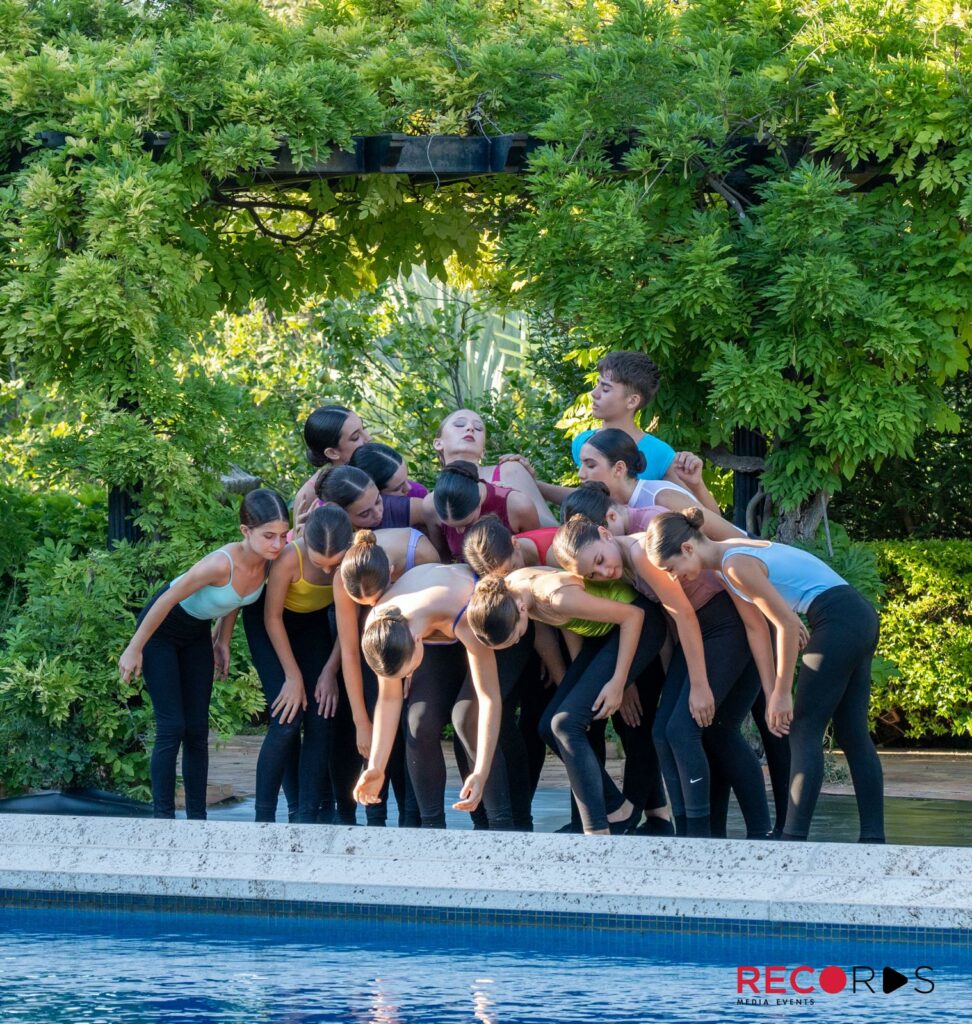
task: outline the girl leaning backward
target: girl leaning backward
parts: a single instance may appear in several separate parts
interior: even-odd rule
[[[224,679],[228,671],[230,637],[240,608],[256,601],[262,594],[269,567],[284,549],[289,528],[288,510],[281,496],[269,489],[256,489],[245,496],[240,508],[241,539],[210,553],[157,592],[139,615],[136,632],[118,661],[120,676],[125,683],[143,674],[156,717],[156,735],[150,763],[154,817],[175,818],[176,763],[180,747],[184,750],[182,763],[187,819],[206,819],[209,707],[215,671]],[[210,632],[212,620],[219,620],[215,633]]]

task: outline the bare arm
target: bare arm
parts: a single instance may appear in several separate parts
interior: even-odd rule
[[[597,622],[616,623],[620,628],[618,653],[614,673],[599,695],[595,708],[598,712],[596,718],[609,717],[620,705],[624,688],[628,681],[632,663],[637,649],[645,616],[641,609],[631,604],[590,595],[580,586],[564,586],[553,595],[551,603],[555,610],[566,618],[581,618]]]
[[[545,623],[535,622],[534,646],[551,680],[555,685],[559,685],[566,671],[566,667],[558,639],[559,629]]]
[[[744,625],[751,652],[758,671],[763,691],[767,700],[771,697],[775,686],[775,666],[773,648],[769,628],[762,612],[753,604],[742,599],[730,589],[730,596]]]
[[[524,462],[517,460],[501,461],[501,483],[523,494],[533,506],[537,514],[539,526],[557,526],[557,521],[547,505],[541,490],[531,471]]]
[[[789,724],[792,719],[792,696],[793,678],[800,646],[801,624],[798,616],[769,581],[760,561],[745,555],[735,554],[726,560],[723,571],[732,584],[752,599],[757,608],[776,628],[776,667],[774,688],[767,700],[767,722],[772,732],[781,735],[789,731]]]
[[[224,680],[228,675],[230,660],[230,643],[232,634],[240,609],[236,608],[219,620],[213,633],[213,643],[216,675]]]
[[[685,657],[690,683],[689,710],[698,725],[703,728],[711,724],[715,711],[714,699],[708,679],[702,635],[697,616],[682,587],[665,572],[653,565],[647,558],[641,544],[632,545],[631,554],[633,568],[650,586],[674,622]]]
[[[290,544],[273,564],[267,581],[264,614],[264,625],[285,676],[284,682],[279,693],[269,709],[274,718],[279,712],[281,724],[289,724],[306,705],[307,699],[302,675],[293,653],[283,622],[284,601],[289,585],[297,579],[298,563],[296,549]]]
[[[702,476],[703,460],[692,452],[679,452],[669,466],[664,478],[677,483],[689,489],[702,503],[705,508],[721,517],[721,509],[706,485]]]
[[[378,697],[375,710],[373,738],[367,767],[360,777],[353,794],[358,803],[372,804],[380,802],[380,792],[384,781],[385,771],[400,724],[403,701],[403,680],[378,676]]]
[[[178,581],[160,596],[146,614],[118,662],[121,679],[127,683],[133,678],[137,679],[141,673],[142,653],[145,645],[176,604],[208,585],[223,586],[230,581],[231,569],[226,555],[214,552],[193,565]]]
[[[342,672],[356,731],[356,741],[359,754],[368,758],[372,740],[372,724],[367,713],[363,690],[363,679],[360,661],[360,642],[359,607],[347,593],[339,571],[334,577],[334,594],[337,628]]]
[[[533,503],[526,495],[516,491],[511,491],[507,501],[507,510],[512,532],[516,533],[529,531],[539,528],[540,524],[537,510]]]
[[[745,532],[737,528],[726,520],[717,512],[707,508],[703,510],[703,521],[702,532],[712,540],[736,540],[746,536]],[[692,502],[681,492],[669,489],[663,489],[657,493],[655,500],[660,505],[672,511],[680,512],[692,507]]]
[[[547,501],[558,506],[562,505],[566,498],[577,488],[552,484],[540,481],[537,481],[537,486],[543,498]]]
[[[495,653],[480,642],[474,635],[464,617],[456,628],[456,635],[466,649],[471,679],[478,701],[478,721],[475,764],[460,793],[460,801],[454,806],[459,810],[474,811],[479,804],[483,788],[488,777],[498,737],[502,711],[502,707]]]

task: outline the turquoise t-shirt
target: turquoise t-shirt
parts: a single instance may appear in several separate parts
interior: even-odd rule
[[[636,445],[646,458],[646,469],[639,475],[639,479],[650,480],[659,480],[663,478],[675,457],[675,450],[665,442],[647,433]],[[576,465],[580,466],[580,452],[582,445],[597,431],[591,430],[580,432],[572,441],[572,456]]]

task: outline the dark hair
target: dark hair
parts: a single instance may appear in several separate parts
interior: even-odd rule
[[[494,513],[477,520],[464,534],[462,548],[463,559],[477,575],[482,577],[494,573],[502,566],[509,563],[514,554],[513,534]]]
[[[704,522],[704,515],[702,510],[696,507],[692,507],[680,512],[666,512],[655,517],[650,524],[645,539],[645,549],[649,559],[655,563],[666,560],[681,553],[682,545],[689,541],[697,541],[702,538],[701,528]]]
[[[381,676],[392,678],[399,676],[403,667],[413,656],[415,649],[415,641],[406,619],[398,607],[386,606],[375,613],[362,633],[361,648],[366,661],[375,673]]]
[[[289,513],[285,500],[275,491],[268,488],[259,488],[248,492],[244,497],[241,503],[239,513],[239,520],[241,524],[251,528],[258,527],[274,521],[289,522]]]
[[[359,530],[354,534],[353,543],[346,553],[340,567],[341,578],[347,592],[354,598],[360,600],[365,597],[384,593],[390,583],[390,566],[386,552],[377,543],[376,535],[371,530]]]
[[[607,514],[614,503],[610,495],[609,487],[600,481],[586,481],[566,497],[561,507],[561,523],[567,523],[575,514],[580,514],[600,525],[607,525]]]
[[[478,470],[474,463],[464,460],[456,460],[443,467],[436,480],[433,493],[435,511],[443,522],[450,522],[467,518],[480,506],[482,500],[479,487],[480,481]]]
[[[383,491],[391,478],[404,463],[404,459],[396,450],[385,444],[377,442],[368,442],[357,448],[352,454],[349,460],[349,464],[366,472],[374,482],[379,491]]]
[[[625,462],[628,477],[637,478],[645,469],[647,465],[646,457],[633,440],[625,431],[615,428],[603,428],[590,436],[585,443],[591,445],[604,455],[612,466],[619,462]]]
[[[343,508],[333,504],[316,507],[309,515],[304,525],[303,538],[308,549],[327,557],[332,557],[340,552],[346,551],[350,547],[353,530],[348,514]]]
[[[600,539],[599,525],[583,514],[574,514],[570,520],[559,527],[552,541],[552,547],[558,562],[562,565],[576,565],[579,553],[586,546]]]
[[[612,381],[621,384],[640,397],[639,410],[644,408],[656,395],[660,383],[658,366],[649,357],[639,352],[625,351],[612,351],[599,360],[596,366],[599,373],[610,375]]]
[[[318,474],[315,484],[315,494],[321,502],[337,504],[345,509],[359,499],[369,486],[374,485],[372,480],[363,470],[347,465],[325,466]]]
[[[341,405],[327,405],[314,410],[306,419],[303,432],[307,451],[307,458],[313,466],[320,467],[330,464],[330,460],[325,453],[326,449],[337,445],[345,422],[351,414],[351,410]]]
[[[467,606],[466,618],[473,633],[480,642],[490,647],[500,645],[509,639],[521,614],[514,595],[503,578],[495,575],[487,575],[476,583]]]

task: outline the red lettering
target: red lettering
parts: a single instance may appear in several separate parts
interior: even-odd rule
[[[790,986],[796,992],[800,994],[807,994],[812,993],[816,990],[812,984],[807,987],[801,987],[797,981],[797,976],[802,973],[808,973],[812,975],[814,969],[808,966],[805,965],[794,968],[790,975]]]
[[[737,966],[737,994],[743,993],[743,988],[748,986],[753,994],[759,994],[758,983],[760,976],[760,972],[759,968],[751,966]]]
[[[779,995],[786,994],[787,990],[785,986],[785,966],[766,966],[765,989],[766,994],[775,994]]]

